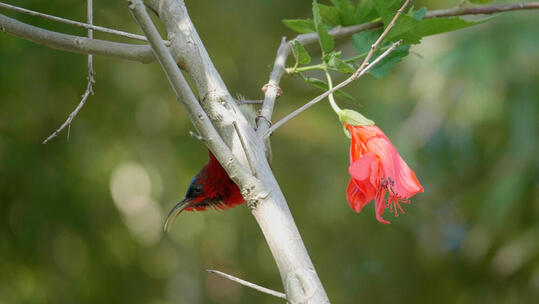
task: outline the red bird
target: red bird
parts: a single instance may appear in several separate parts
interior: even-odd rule
[[[231,179],[211,152],[209,152],[209,161],[207,165],[203,167],[199,173],[192,179],[184,199],[175,205],[169,213],[165,222],[165,232],[182,211],[202,211],[209,207],[222,210],[236,206],[245,202],[240,192],[239,188]]]

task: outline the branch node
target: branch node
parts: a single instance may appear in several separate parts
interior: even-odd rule
[[[300,269],[298,270],[289,272],[286,277],[286,285],[285,283],[287,293],[289,296],[288,302],[291,304],[295,304],[308,303],[309,299],[313,297],[315,293],[316,287],[314,283],[310,278],[310,276],[305,269]]]
[[[276,97],[277,98],[279,98],[282,94],[282,90],[277,84],[270,82],[266,84],[262,87],[262,91],[265,95],[269,88],[273,88],[276,92],[275,91]]]

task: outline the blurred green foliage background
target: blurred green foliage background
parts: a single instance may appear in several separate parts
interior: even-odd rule
[[[344,90],[359,99],[358,104],[341,101],[342,106],[353,108],[373,119],[388,135],[423,184],[426,192],[413,198],[403,217],[386,216],[393,224],[384,226],[375,220],[372,203],[359,215],[347,207],[346,196],[349,141],[329,106],[323,102],[287,124],[273,136],[273,166],[309,252],[333,303],[530,303],[539,298],[539,200],[538,176],[539,44],[537,11],[507,13],[477,27],[427,38],[386,78],[365,77]],[[71,126],[69,142],[64,132],[46,146],[40,143],[73,111],[86,85],[86,57],[45,48],[3,33],[0,39],[0,303],[280,303],[275,299],[206,273],[204,269],[218,269],[274,289],[283,290],[278,273],[261,232],[245,205],[223,212],[184,213],[167,234],[162,232],[162,217],[184,194],[191,178],[208,161],[205,147],[187,134],[192,128],[157,64],[144,64],[99,57],[95,59],[96,80],[95,93]],[[261,98],[281,35],[295,35],[279,22],[284,18],[310,17],[311,1],[197,1],[186,1],[191,17],[231,92],[252,99]],[[96,1],[95,24],[139,33],[123,1]],[[296,76],[282,79],[283,97],[277,101],[275,120],[319,94]],[[78,20],[85,20],[85,4],[66,0],[50,1],[27,0],[9,2],[23,7]],[[1,10],[10,17],[56,31],[85,35],[84,30]],[[460,1],[415,1],[431,9],[453,7]],[[342,50],[352,50],[349,40],[340,40]],[[116,39],[96,32],[96,38]]]

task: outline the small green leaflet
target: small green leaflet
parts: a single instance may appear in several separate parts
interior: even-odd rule
[[[311,60],[311,58],[309,54],[302,44],[295,40],[292,46],[292,50],[293,54],[296,59],[297,63],[303,65],[309,64]]]
[[[422,20],[426,14],[427,13],[427,9],[424,7],[423,7],[418,10],[412,11],[410,16],[417,20]]]
[[[341,20],[339,15],[339,11],[335,7],[321,4],[317,4],[320,10],[320,14],[324,23],[330,26],[336,26],[341,24]]]
[[[353,34],[353,44],[359,54],[365,54],[370,50],[371,46],[377,39],[380,35],[382,31],[380,30],[374,31],[370,31],[366,30],[368,31],[363,31],[358,34]]]
[[[375,8],[377,13],[381,18],[385,25],[387,26],[394,16],[402,4],[402,0],[361,0],[363,1],[367,1],[371,2],[373,7]]]
[[[305,81],[306,82],[317,88],[322,90],[323,91],[328,91],[329,87],[327,83],[317,78],[311,77],[306,77],[302,76]],[[340,90],[338,90],[334,92],[335,95],[340,97],[351,102],[357,103],[357,99],[350,95]]]
[[[351,73],[355,72],[355,68],[351,65],[340,59],[341,53],[341,51],[333,51],[328,54],[327,54],[322,58],[323,60],[327,65],[329,69],[335,70],[344,73]]]
[[[312,19],[283,19],[282,21],[284,25],[293,30],[301,34],[315,32],[315,27]]]
[[[323,53],[326,53],[330,51],[334,48],[334,40],[332,36],[328,34],[327,28],[322,21],[322,18],[320,14],[320,9],[316,0],[314,0],[312,8],[313,14],[313,20],[316,31],[318,33],[320,45]]]
[[[358,24],[361,23],[368,22],[378,17],[377,11],[376,10],[373,5],[372,1],[368,0],[361,0],[358,4],[355,12]]]
[[[389,32],[384,41],[397,41],[402,39],[404,44],[415,44],[419,43],[422,37],[421,33],[417,29],[423,21],[419,20],[407,15],[401,15],[397,20],[393,28]]]
[[[346,26],[353,25],[358,23],[358,19],[355,13],[355,5],[349,0],[331,0],[331,1],[338,12],[340,17],[341,22],[342,21],[341,25]]]

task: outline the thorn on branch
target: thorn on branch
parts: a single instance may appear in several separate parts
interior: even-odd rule
[[[193,132],[194,131],[189,131],[189,135],[194,138],[201,141],[205,141],[204,137],[203,137],[197,133]]]

